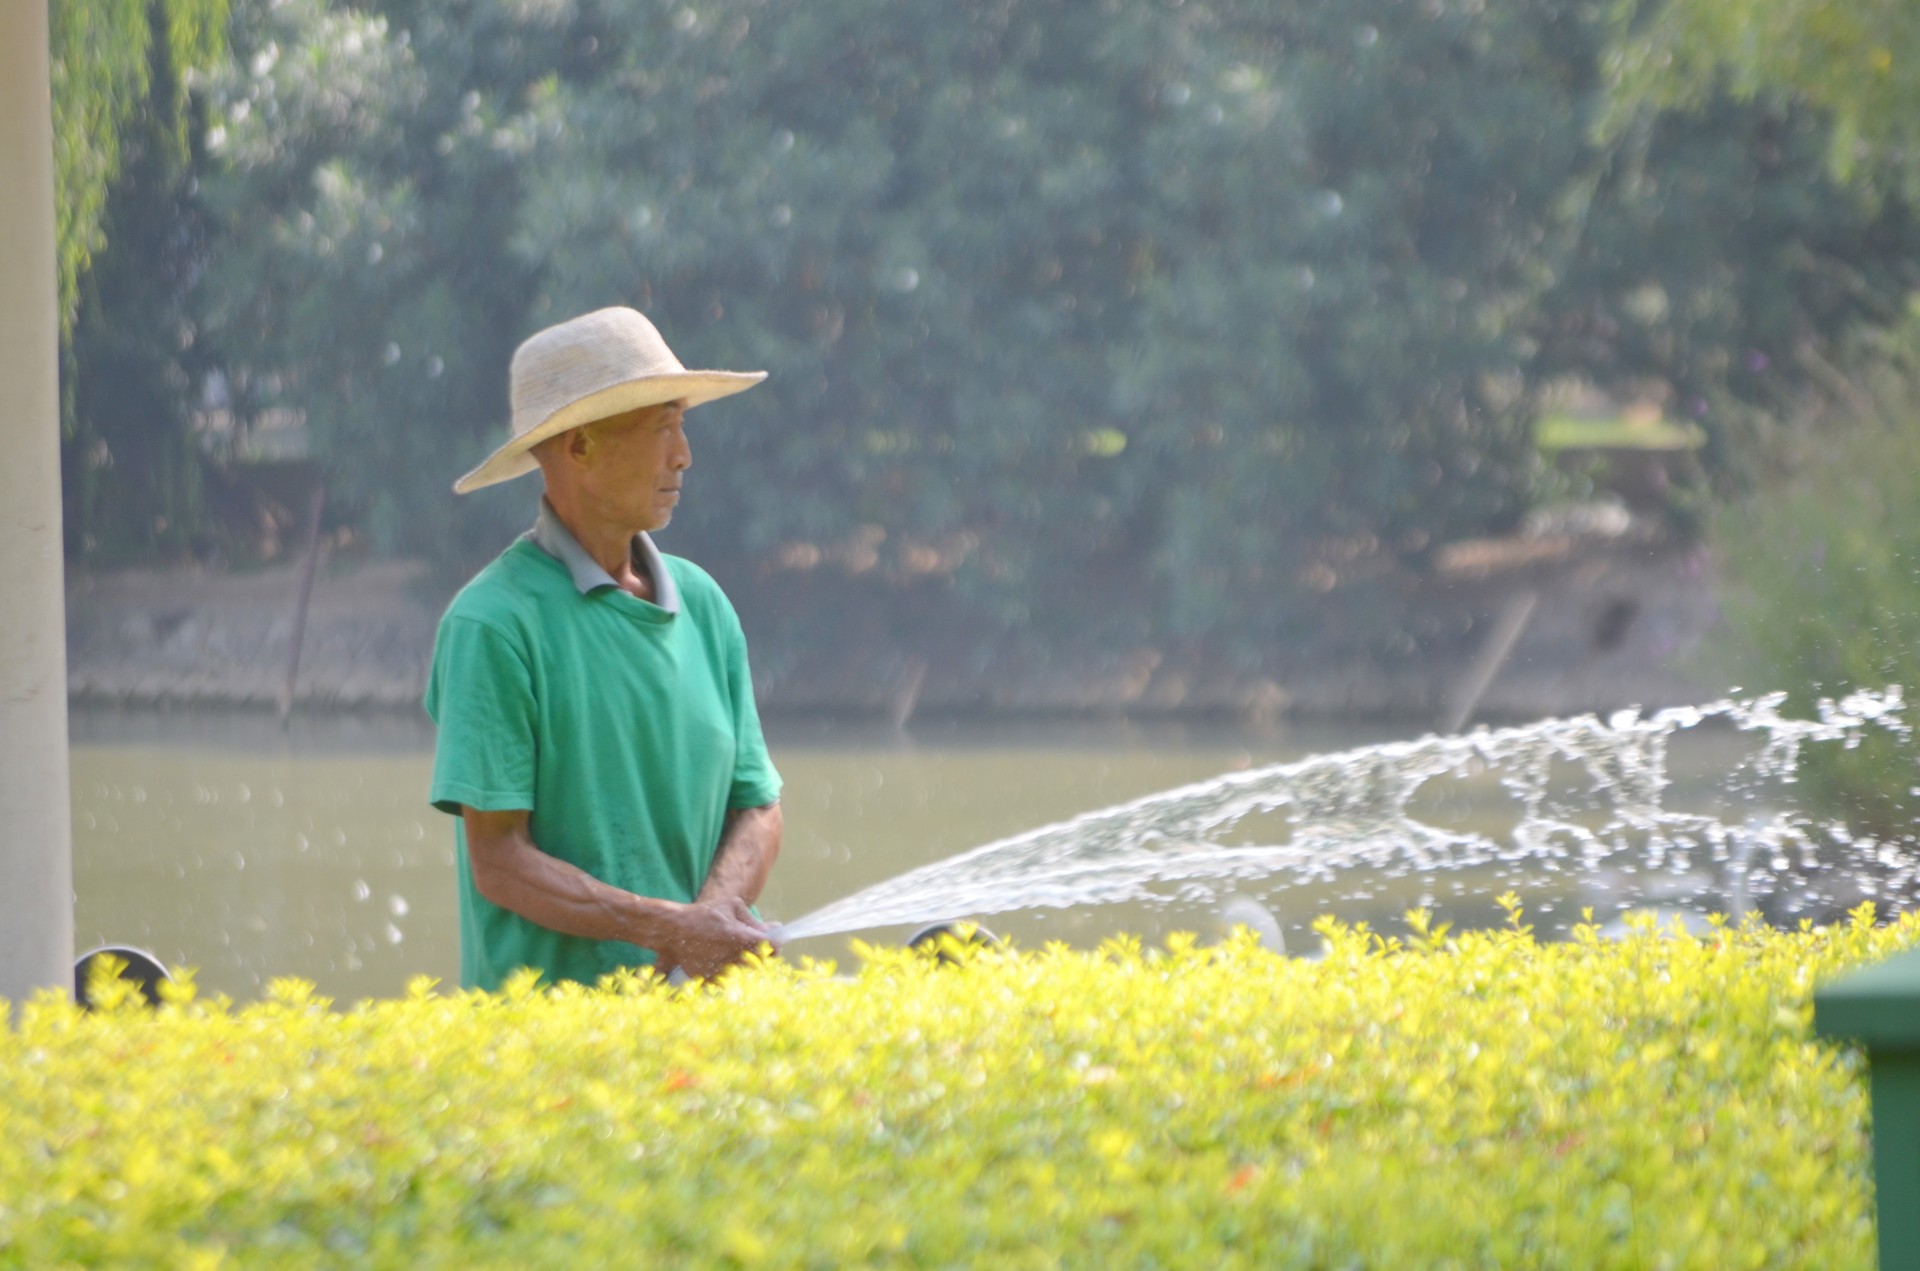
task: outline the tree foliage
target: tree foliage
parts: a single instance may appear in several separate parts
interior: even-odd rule
[[[1853,339],[1816,343],[1804,332],[1789,346],[1749,343],[1735,327],[1720,342],[1721,358],[1765,369],[1767,347],[1786,352],[1804,366],[1815,393],[1774,403],[1777,412],[1802,424],[1772,448],[1770,479],[1722,516],[1717,527],[1736,588],[1727,656],[1755,683],[1785,689],[1796,710],[1856,689],[1920,683],[1913,604],[1920,561],[1920,324],[1911,307],[1911,270],[1875,268],[1875,260],[1912,260],[1911,250],[1887,253],[1887,236],[1908,241],[1914,231],[1901,203],[1920,194],[1920,9],[1892,0],[1837,5],[1814,0],[1665,0],[1660,4],[1623,2],[1615,13],[1623,33],[1611,68],[1617,119],[1654,105],[1670,108],[1667,118],[1708,114],[1726,97],[1757,102],[1772,116],[1802,120],[1789,134],[1773,133],[1773,152],[1819,146],[1831,172],[1863,192],[1878,210],[1869,221],[1843,204],[1822,252],[1781,256],[1765,273],[1774,280],[1805,276],[1835,305],[1869,302],[1877,327]],[[1897,836],[1912,833],[1916,744],[1889,735],[1850,750],[1811,757],[1804,778],[1815,798],[1854,825]],[[1756,305],[1741,322],[1776,321],[1780,306]],[[1810,115],[1832,121],[1829,129],[1809,129]]]
[[[1617,127],[1648,106],[1697,108],[1724,86],[1741,100],[1788,93],[1832,117],[1827,152],[1836,175],[1886,182],[1912,200],[1920,196],[1920,7],[1898,0],[1617,0],[1615,17],[1623,32],[1608,66],[1618,92]]]
[[[61,322],[63,489],[70,551],[119,555],[185,548],[201,521],[202,464],[188,427],[187,396],[197,370],[187,298],[198,265],[200,236],[191,195],[195,131],[187,81],[192,70],[222,55],[226,0],[77,0],[50,6],[56,193],[56,245]]]
[[[1744,489],[1759,458],[1757,440],[1799,411],[1808,387],[1828,387],[1852,333],[1898,325],[1920,264],[1920,228],[1899,198],[1872,202],[1837,184],[1824,168],[1828,131],[1814,111],[1776,98],[1740,103],[1722,92],[1693,109],[1647,113],[1605,151],[1580,199],[1582,229],[1535,323],[1543,344],[1533,367],[1537,376],[1576,376],[1614,388],[1621,395],[1663,398],[1667,411],[1705,425],[1714,469]]]
[[[711,333],[719,355],[782,371],[723,438],[725,510],[750,546],[843,541],[873,525],[891,565],[955,541],[972,544],[984,575],[1020,581],[1025,604],[1143,575],[1157,585],[1127,594],[1202,620],[1291,592],[1288,546],[1337,535],[1430,538],[1493,527],[1522,507],[1528,454],[1517,392],[1500,390],[1522,372],[1514,322],[1529,301],[1524,243],[1547,232],[1559,181],[1579,156],[1580,118],[1523,98],[1580,69],[1578,43],[1557,39],[1552,6],[1477,16],[1398,5],[1304,5],[1275,20],[1265,5],[850,5],[830,21],[748,4],[689,23],[666,7],[614,51],[610,73],[558,89],[548,111],[570,141],[539,148],[518,250],[541,270],[556,313],[638,298],[676,332]],[[1414,130],[1399,124],[1422,93],[1454,107]],[[1517,81],[1528,124],[1510,127]]]
[[[1657,309],[1691,310],[1701,316],[1695,348],[1669,358],[1665,374],[1689,403],[1743,404],[1779,418],[1800,410],[1800,390],[1810,385],[1831,394],[1839,380],[1845,333],[1864,327],[1889,331],[1905,321],[1906,295],[1916,283],[1913,208],[1920,191],[1920,9],[1897,0],[1836,4],[1821,0],[1617,0],[1613,13],[1615,37],[1606,59],[1608,94],[1599,127],[1629,161],[1618,175],[1633,183],[1659,180],[1642,159],[1664,147],[1673,151],[1669,183],[1688,214],[1678,235],[1670,224],[1625,224],[1625,243],[1659,255],[1660,286],[1633,293]],[[1806,173],[1816,158],[1853,196],[1839,195]],[[1713,241],[1740,247],[1748,259],[1731,262]],[[1731,154],[1713,142],[1743,134],[1745,143]],[[1798,171],[1797,180],[1767,180],[1768,172]],[[1727,264],[1738,264],[1740,282],[1726,286]],[[1797,235],[1777,232],[1788,223],[1802,227]],[[1641,322],[1656,339],[1660,324]]]
[[[815,6],[655,0],[243,0],[232,13],[232,58],[204,83],[206,153],[194,198],[208,242],[187,301],[196,357],[218,370],[242,421],[290,408],[304,416],[339,507],[386,549],[475,561],[527,521],[529,492],[515,486],[455,501],[445,486],[501,438],[510,349],[537,327],[603,303],[647,310],[689,364],[772,370],[768,385],[696,418],[694,491],[673,530],[674,545],[785,595],[793,622],[848,623],[847,588],[912,590],[923,626],[982,633],[1031,626],[1115,645],[1202,638],[1226,628],[1254,647],[1300,638],[1343,604],[1384,641],[1418,640],[1388,589],[1441,541],[1509,527],[1532,499],[1539,463],[1529,436],[1540,386],[1570,375],[1636,389],[1657,380],[1732,453],[1739,409],[1794,390],[1814,356],[1851,326],[1880,320],[1911,274],[1915,242],[1896,200],[1871,208],[1838,192],[1821,168],[1827,134],[1808,110],[1717,97],[1702,112],[1651,112],[1595,142],[1614,67],[1606,12],[1575,0],[1508,4],[1311,0],[1278,8],[1250,0],[843,0]]]
[[[1729,612],[1732,636],[1727,653],[1749,683],[1787,690],[1791,709],[1811,714],[1820,699],[1896,684],[1920,692],[1920,488],[1920,308],[1916,308],[1903,328],[1855,352],[1849,363],[1866,368],[1847,398],[1833,403],[1818,445],[1801,442],[1786,475],[1728,511],[1718,524],[1732,575],[1739,585]],[[1816,802],[1854,827],[1902,837],[1912,834],[1920,801],[1915,795],[1920,742],[1912,732],[1871,737],[1858,747],[1808,754],[1801,778]]]
[[[771,368],[775,378],[699,433],[701,493],[675,534],[739,560],[872,566],[899,579],[934,574],[1005,625],[1077,609],[1096,592],[1122,628],[1204,626],[1234,608],[1283,626],[1302,608],[1294,568],[1310,544],[1345,539],[1386,554],[1506,524],[1526,505],[1528,321],[1567,241],[1563,191],[1582,165],[1598,28],[1575,6],[1551,3],[1486,10],[1401,3],[1173,6],[1138,2],[774,5],[760,3],[389,6],[360,13],[294,0],[238,15],[235,68],[212,86],[219,152],[232,167],[208,191],[227,218],[208,322],[253,390],[298,398],[348,490],[395,548],[431,547],[460,522],[434,491],[498,436],[506,350],[536,326],[602,303],[632,303],[650,312],[690,362]],[[517,522],[524,504],[505,494],[480,505]]]
[[[77,305],[79,281],[91,259],[107,242],[103,223],[110,185],[122,169],[122,134],[143,113],[155,122],[154,133],[184,162],[188,141],[187,91],[182,71],[214,61],[220,53],[229,0],[62,0],[49,6],[52,101],[55,157],[57,262],[63,333],[71,327]]]

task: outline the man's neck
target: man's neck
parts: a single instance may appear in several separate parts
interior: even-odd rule
[[[582,508],[564,506],[548,495],[548,504],[553,513],[585,552],[604,569],[620,588],[644,600],[654,601],[656,593],[654,583],[643,563],[634,558],[633,543],[638,530],[608,523],[584,514]]]

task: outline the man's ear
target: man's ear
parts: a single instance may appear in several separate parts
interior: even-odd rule
[[[583,426],[572,430],[565,435],[565,452],[568,457],[586,466],[590,466],[596,443],[591,428]]]
[[[570,460],[585,462],[589,459],[594,446],[586,427],[578,427],[547,438],[532,447],[530,453],[543,468],[557,461]]]

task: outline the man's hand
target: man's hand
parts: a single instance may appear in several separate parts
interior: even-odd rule
[[[744,954],[769,940],[771,928],[754,916],[745,901],[735,898],[696,902],[678,907],[678,912],[661,923],[665,933],[656,937],[652,946],[657,956],[657,968],[664,974],[677,967],[696,978],[708,978],[741,961]]]

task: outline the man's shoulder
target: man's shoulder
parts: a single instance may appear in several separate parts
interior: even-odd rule
[[[730,610],[731,606],[718,582],[704,568],[685,558],[662,552],[661,557],[673,579],[683,601],[707,607],[720,606]]]
[[[441,620],[442,626],[464,619],[505,630],[516,629],[539,613],[543,593],[552,587],[556,574],[565,575],[540,549],[524,538],[518,539],[463,586],[449,604]]]

